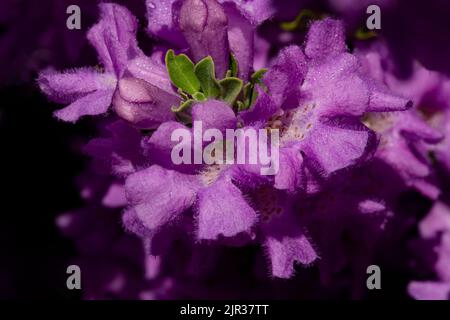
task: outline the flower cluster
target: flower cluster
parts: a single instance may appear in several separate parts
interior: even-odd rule
[[[396,254],[399,242],[408,241],[414,247],[427,247],[422,256],[437,256],[437,261],[427,257],[425,264],[439,279],[412,282],[407,289],[414,298],[448,298],[450,291],[450,211],[445,203],[449,198],[445,178],[450,172],[450,127],[449,82],[445,75],[428,69],[416,60],[411,77],[398,76],[393,49],[380,37],[359,41],[346,36],[345,21],[321,14],[299,15],[310,19],[301,27],[291,27],[290,33],[300,32],[302,39],[282,45],[287,31],[263,35],[259,30],[272,30],[289,5],[265,0],[147,0],[147,30],[153,45],[150,53],[140,49],[137,39],[138,21],[128,9],[115,3],[100,3],[100,19],[87,33],[87,38],[97,52],[101,67],[88,67],[64,71],[44,70],[38,76],[39,87],[52,101],[65,105],[54,114],[60,120],[74,122],[85,116],[104,115],[97,124],[101,136],[89,141],[84,150],[93,160],[81,186],[88,204],[85,209],[61,216],[57,223],[79,243],[83,254],[106,278],[92,280],[91,298],[108,296],[149,298],[274,297],[266,288],[283,287],[281,296],[302,297],[313,291],[312,297],[332,296],[344,292],[355,299],[365,295],[366,267],[379,261],[392,268],[400,261],[383,261],[380,250]],[[279,133],[279,170],[273,175],[260,175],[261,163],[173,163],[173,151],[179,143],[173,140],[172,133],[179,128],[194,136],[196,120],[206,128],[222,131],[239,129],[244,134],[254,129]],[[409,209],[418,198],[435,205],[423,220]],[[121,234],[113,217],[120,210],[123,227],[134,236]],[[423,240],[406,238],[411,226],[418,225]],[[194,155],[196,146],[183,146],[183,151]],[[132,250],[126,251],[122,245],[126,240]],[[140,246],[133,242],[139,238],[142,243],[143,258]],[[410,256],[401,267],[416,259]],[[213,141],[223,146],[226,141]]]

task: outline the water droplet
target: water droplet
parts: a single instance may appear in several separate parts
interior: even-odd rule
[[[155,9],[156,7],[156,6],[153,2],[149,2],[148,5],[151,9]]]

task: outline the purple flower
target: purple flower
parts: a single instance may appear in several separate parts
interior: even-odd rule
[[[411,106],[407,100],[394,95],[381,85],[362,73],[358,59],[347,52],[344,40],[344,31],[340,22],[328,18],[311,25],[304,51],[298,46],[291,46],[282,50],[271,66],[264,79],[275,104],[277,110],[259,110],[260,105],[267,108],[268,105],[258,104],[241,116],[246,124],[255,124],[263,114],[265,120],[269,117],[270,123],[281,129],[281,152],[297,154],[296,158],[286,159],[301,163],[309,189],[317,182],[317,177],[325,177],[338,170],[364,161],[376,148],[376,136],[360,122],[359,117],[369,112],[378,112],[404,110]],[[292,167],[292,165],[284,165],[282,156],[280,167]],[[282,187],[288,189],[295,187],[286,185]]]
[[[170,46],[185,50],[190,48],[193,60],[198,61],[210,54],[216,65],[216,73],[219,78],[223,77],[228,67],[229,58],[229,51],[234,55],[239,65],[239,78],[247,79],[253,67],[253,59],[255,28],[275,12],[270,0],[258,0],[246,1],[234,0],[182,1],[178,0],[164,1],[157,1],[147,0],[148,30],[149,34],[164,40],[168,42]]]
[[[37,82],[51,100],[68,106],[55,113],[59,119],[74,122],[83,116],[105,114],[111,108],[115,113],[98,122],[98,134],[82,150],[91,157],[90,167],[77,179],[85,207],[61,216],[57,222],[62,231],[73,239],[80,253],[78,262],[89,270],[86,298],[125,297],[150,299],[247,297],[363,297],[366,293],[367,266],[375,263],[415,273],[418,269],[403,246],[411,244],[424,267],[402,291],[416,298],[449,298],[450,228],[446,178],[450,173],[449,132],[449,82],[446,76],[414,62],[409,77],[397,60],[398,52],[390,41],[386,46],[381,31],[376,40],[353,42],[354,37],[346,37],[343,21],[323,17],[318,10],[312,13],[316,21],[307,24],[298,21],[281,25],[268,19],[290,19],[307,6],[315,9],[321,6],[305,0],[295,4],[268,0],[146,0],[148,34],[153,38],[148,56],[137,46],[137,19],[125,8],[115,4],[100,4],[100,21],[88,30],[87,38],[97,51],[101,67],[70,70],[61,73],[51,70],[42,71]],[[272,175],[262,175],[263,160],[249,161],[252,152],[261,153],[261,143],[256,151],[245,140],[252,131],[277,134],[276,148],[278,170]],[[366,11],[355,8],[344,14],[352,2],[326,1],[327,8],[341,12],[352,33]],[[386,10],[386,29],[392,28],[392,18],[403,5],[393,0],[376,1]],[[200,122],[203,130],[212,129],[223,137],[213,136],[209,142],[197,126]],[[221,161],[220,150],[235,157],[233,162]],[[285,25],[298,29],[298,33],[289,35]],[[408,57],[421,56],[421,49],[409,52]],[[231,148],[226,133],[235,132]],[[123,235],[123,227],[138,237]],[[173,135],[180,132],[184,133],[177,142]],[[421,239],[413,235],[418,225]],[[123,209],[121,227],[117,215]],[[245,164],[236,160],[243,153]],[[207,149],[213,161],[205,159]],[[419,223],[432,204],[430,213]],[[283,42],[294,44],[279,48]],[[202,160],[196,159],[200,148]]]
[[[104,130],[104,137],[95,138],[89,141],[84,147],[84,152],[92,157],[93,161],[98,161],[97,170],[103,170],[108,174],[113,173],[119,176],[126,176],[134,172],[138,169],[144,167],[146,161],[142,154],[140,142],[141,142],[141,135],[139,131],[126,122],[121,120],[106,124]]]
[[[368,49],[359,50],[358,55],[362,57],[366,67],[373,76],[381,80],[392,90],[412,100],[414,104],[414,108],[405,112],[392,113],[388,115],[380,116],[370,113],[366,118],[367,125],[382,136],[382,140],[376,155],[394,167],[403,177],[407,186],[413,186],[427,196],[436,200],[439,194],[439,189],[432,174],[431,161],[428,157],[428,152],[444,138],[443,133],[429,125],[420,112],[421,107],[430,103],[428,95],[430,91],[439,92],[442,80],[436,78],[436,75],[428,74],[424,67],[416,66],[416,76],[408,81],[399,80],[389,68],[392,62],[390,54],[382,42],[377,42]],[[440,104],[431,103],[435,106]]]
[[[221,5],[215,0],[185,0],[181,6],[179,16],[179,27],[190,47],[193,59],[197,62],[208,55],[212,57],[215,63],[216,69],[216,76],[220,78],[224,77],[229,61],[228,50],[227,27],[227,16]]]
[[[157,65],[143,55],[142,51],[137,47],[136,36],[137,22],[133,15],[125,8],[114,4],[100,4],[101,20],[88,31],[87,38],[96,49],[99,57],[105,71],[101,72],[93,68],[83,68],[61,73],[50,70],[41,72],[38,81],[41,88],[53,101],[70,105],[65,108],[56,112],[55,115],[62,120],[74,122],[84,115],[97,115],[106,113],[112,103],[117,114],[126,120],[143,127],[152,127],[163,121],[169,120],[173,118],[170,108],[172,104],[177,104],[179,100],[176,94],[172,90],[169,79],[162,65]]]
[[[420,222],[419,227],[421,235],[424,239],[428,239],[439,238],[438,244],[433,248],[437,258],[433,266],[433,268],[438,278],[438,281],[413,281],[409,284],[408,291],[410,295],[416,299],[427,300],[446,300],[450,299],[450,271],[449,267],[450,263],[450,208],[442,202],[436,202],[427,216]]]
[[[346,52],[341,23],[330,19],[312,24],[304,51],[299,47],[289,47],[281,52],[264,79],[269,95],[259,88],[259,98],[251,109],[240,114],[238,119],[227,104],[215,100],[194,104],[192,111],[192,121],[202,121],[205,127],[218,129],[235,128],[239,119],[243,122],[244,128],[279,128],[281,132],[280,171],[274,178],[264,178],[255,173],[253,165],[176,165],[171,162],[171,151],[176,144],[168,139],[172,132],[185,126],[176,122],[164,122],[144,143],[150,161],[155,164],[147,169],[131,174],[126,181],[126,193],[131,206],[127,214],[133,217],[130,229],[135,229],[138,220],[144,231],[140,234],[153,234],[166,225],[176,221],[193,210],[196,223],[196,235],[199,240],[216,240],[235,243],[251,240],[261,241],[268,252],[274,277],[290,278],[294,272],[294,261],[308,265],[318,257],[307,237],[301,221],[296,212],[296,194],[318,183],[338,170],[357,164],[367,159],[376,145],[375,135],[357,119],[368,111],[403,110],[409,106],[408,101],[390,94],[386,88],[377,85],[362,74],[357,59]]]

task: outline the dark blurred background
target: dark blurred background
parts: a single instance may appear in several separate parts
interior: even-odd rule
[[[81,171],[87,160],[80,152],[80,148],[94,133],[89,119],[82,120],[75,125],[58,121],[51,115],[59,106],[49,102],[40,92],[36,82],[38,71],[50,66],[59,69],[65,69],[97,64],[95,52],[85,39],[85,33],[96,20],[98,14],[97,1],[83,0],[47,0],[39,1],[17,0],[1,0],[0,5],[0,163],[1,198],[0,213],[0,298],[13,299],[22,298],[45,299],[53,298],[66,299],[80,299],[79,291],[66,289],[66,269],[77,251],[70,240],[62,236],[55,223],[55,218],[65,211],[79,207],[82,203],[74,180]],[[68,30],[66,26],[66,8],[73,4],[80,5],[82,26],[81,30]],[[144,1],[127,1],[126,5],[138,15],[143,24]]]

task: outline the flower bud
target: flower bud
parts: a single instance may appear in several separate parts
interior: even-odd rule
[[[179,17],[179,26],[187,41],[191,50],[192,57],[196,62],[209,55],[213,58],[216,70],[216,77],[223,78],[228,67],[229,61],[227,29],[228,22],[226,14],[221,5],[215,0],[185,0],[181,7]]]
[[[179,105],[180,99],[175,95],[165,91],[143,80],[137,78],[127,77],[121,79],[118,84],[118,88],[113,98],[113,107],[117,115],[122,118],[142,128],[156,128],[161,122],[173,120],[174,116],[171,110],[171,105]]]

